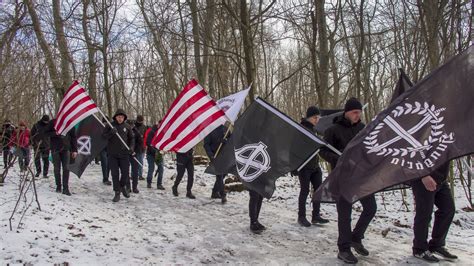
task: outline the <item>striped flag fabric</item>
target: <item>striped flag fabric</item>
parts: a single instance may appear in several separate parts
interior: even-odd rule
[[[188,151],[205,138],[213,130],[227,121],[224,111],[219,108],[216,103],[198,83],[197,81],[193,79],[187,83],[176,99],[175,99],[161,123],[152,140],[152,145],[158,149],[164,151],[171,151],[183,153]]]
[[[58,135],[66,135],[68,131],[74,127],[78,123],[82,120],[94,113],[98,112],[99,110],[97,106],[81,85],[76,79],[68,90],[64,96],[59,108],[54,125],[55,130]]]

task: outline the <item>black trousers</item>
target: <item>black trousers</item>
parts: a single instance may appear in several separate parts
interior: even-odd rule
[[[174,187],[178,187],[184,175],[185,171],[186,169],[187,171],[187,192],[191,192],[192,186],[193,188],[194,176],[194,168],[193,161],[192,157],[188,157],[178,154],[177,157],[177,175],[176,179],[174,183]]]
[[[112,178],[113,186],[113,190],[116,192],[121,191],[121,187],[125,187],[130,184],[129,177],[129,173],[130,163],[128,154],[120,155],[112,155],[108,154],[108,166],[110,170]]]
[[[263,200],[263,196],[252,190],[249,190],[250,199],[249,200],[249,212],[250,222],[253,223],[258,221],[259,215]]]
[[[41,161],[43,161],[43,176],[47,176],[49,168],[49,149],[35,149],[34,161],[36,169],[36,173],[41,173],[42,168],[41,165]]]
[[[130,155],[129,157],[131,168],[131,176],[132,186],[133,188],[137,188],[138,182],[138,174],[139,165],[134,156]],[[127,187],[131,188],[130,187],[130,183],[127,183]]]
[[[412,188],[415,199],[416,208],[416,212],[414,220],[414,229],[413,252],[420,252],[425,251],[431,248],[443,247],[445,244],[445,240],[455,213],[455,207],[453,198],[447,181],[437,187],[435,191],[431,192],[426,189],[421,180],[412,181]],[[431,240],[427,242],[429,226],[435,204],[437,208],[435,215],[434,224],[432,229]]]
[[[69,185],[69,178],[70,172],[67,167],[68,167],[70,156],[70,152],[68,151],[63,150],[61,151],[53,151],[52,154],[53,161],[54,175],[57,188],[61,188],[61,184],[64,191],[69,189],[68,183]],[[61,175],[62,172],[62,177]]]
[[[224,181],[225,175],[216,175],[216,179],[212,190],[212,194],[214,195],[219,193],[220,196],[223,197],[225,196],[224,185]]]
[[[306,217],[306,203],[307,199],[310,189],[310,184],[312,184],[314,190],[318,189],[322,182],[322,173],[320,168],[315,169],[304,169],[299,172],[300,190],[298,201],[298,217]],[[312,202],[313,206],[312,217],[320,216],[320,202]]]
[[[368,226],[375,215],[377,208],[376,202],[374,194],[372,194],[360,200],[363,210],[359,218],[353,231],[351,229],[351,225],[352,203],[348,202],[342,196],[336,203],[338,215],[338,229],[339,233],[338,240],[338,245],[339,251],[346,251],[350,250],[351,242],[361,243],[361,241],[364,237],[365,232]]]

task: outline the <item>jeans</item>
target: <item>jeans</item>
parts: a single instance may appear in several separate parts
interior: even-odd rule
[[[144,153],[137,153],[136,156],[135,156],[140,163],[141,164],[137,164],[138,169],[137,174],[138,177],[143,177],[143,165],[144,157]]]
[[[28,168],[30,160],[30,149],[28,148],[18,148],[20,149],[19,164],[21,170],[25,170]]]

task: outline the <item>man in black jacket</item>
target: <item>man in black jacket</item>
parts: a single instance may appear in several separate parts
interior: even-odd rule
[[[458,257],[448,252],[445,246],[445,241],[449,228],[454,216],[455,210],[454,202],[447,180],[449,169],[449,162],[447,162],[429,175],[414,181],[411,184],[415,200],[416,210],[413,229],[414,230],[413,251],[413,256],[429,262],[437,262],[440,260],[432,254],[434,253],[448,260],[454,260]],[[434,204],[438,208],[436,212],[432,232],[432,236],[431,241],[427,242],[429,226],[431,220]]]
[[[36,169],[36,177],[39,177],[42,169],[41,165],[41,161],[43,161],[43,177],[46,178],[48,177],[49,164],[50,142],[50,138],[45,134],[48,127],[49,121],[50,119],[48,115],[43,115],[41,119],[36,123],[33,126],[31,130],[31,140],[34,152],[34,161]]]
[[[132,183],[132,189],[133,193],[139,193],[138,187],[138,178],[143,179],[142,174],[143,157],[144,153],[143,138],[144,132],[146,128],[143,124],[143,116],[139,115],[132,129],[134,136],[135,147],[134,150],[135,155],[130,157]],[[128,183],[128,188],[131,185]]]
[[[310,224],[306,217],[306,203],[310,188],[310,183],[312,184],[315,191],[322,184],[322,172],[319,163],[319,157],[316,155],[313,159],[306,164],[298,173],[300,184],[300,192],[298,200],[298,223],[304,227],[308,227],[312,224],[324,224],[329,222],[328,220],[321,217],[320,214],[320,202],[313,202],[312,220]],[[306,117],[302,119],[301,124],[303,126],[310,131],[314,133],[314,127],[318,123],[320,116],[320,110],[315,106],[310,106],[307,110]]]
[[[224,139],[227,128],[223,124],[215,129],[208,135],[204,138],[204,146],[206,153],[212,162],[216,153],[220,145],[224,143],[225,139]],[[225,175],[216,175],[216,180],[213,187],[212,191],[211,198],[220,198],[223,205],[227,201],[224,189],[224,181]]]
[[[70,172],[68,169],[70,158],[75,159],[77,155],[77,138],[74,129],[69,130],[66,136],[58,135],[54,128],[55,118],[49,122],[48,127],[45,134],[50,137],[50,146],[52,154],[53,162],[54,173],[56,185],[56,192],[71,196],[69,189],[69,180]],[[61,167],[62,169],[62,179],[61,176]]]
[[[3,124],[2,126],[2,130],[0,134],[1,136],[1,141],[3,156],[4,168],[6,168],[10,162],[11,162],[12,158],[10,151],[10,147],[12,144],[11,142],[14,130],[14,127],[10,120],[6,119]]]
[[[134,136],[131,128],[126,122],[127,116],[123,109],[118,109],[113,117],[112,128],[108,125],[104,132],[104,137],[108,139],[107,151],[108,157],[108,165],[112,175],[113,187],[115,194],[112,202],[118,202],[120,199],[120,191],[128,199],[130,195],[127,189],[127,184],[129,184],[129,156],[134,154],[134,149],[135,145]],[[130,150],[127,149],[117,135],[119,135],[127,144]]]
[[[363,210],[359,219],[353,231],[351,229],[351,222],[352,204],[342,197],[338,198],[336,203],[338,215],[338,229],[339,233],[338,242],[338,250],[339,248],[338,258],[347,263],[357,263],[357,259],[350,250],[352,246],[358,254],[368,257],[369,253],[362,244],[365,232],[369,224],[375,215],[377,207],[375,197],[373,194],[360,200]],[[362,104],[355,98],[351,98],[346,102],[343,115],[336,117],[332,126],[325,131],[324,138],[327,142],[338,150],[342,152],[348,144],[365,126],[360,119],[362,111]],[[331,168],[334,169],[337,163],[339,156],[324,146],[321,150],[320,155],[331,164]]]
[[[195,199],[195,197],[192,193],[191,190],[193,186],[194,176],[193,154],[194,150],[190,148],[190,150],[184,153],[177,153],[176,158],[177,156],[177,174],[176,179],[172,188],[172,192],[174,196],[178,196],[178,187],[184,175],[185,170],[187,170],[187,190],[186,197],[191,199]]]

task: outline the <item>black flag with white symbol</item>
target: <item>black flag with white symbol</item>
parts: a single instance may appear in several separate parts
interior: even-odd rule
[[[79,177],[80,177],[86,168],[93,159],[105,148],[107,144],[107,140],[102,136],[104,129],[104,125],[93,114],[80,122],[76,129],[77,142],[78,154],[74,161],[68,165],[68,169]]]
[[[326,143],[325,142],[271,105],[258,97],[246,110],[236,122],[231,138],[227,142],[219,155],[215,158],[206,172],[219,174],[230,173],[237,174],[246,187],[255,191],[267,198],[271,197],[275,189],[275,183],[276,179],[299,167],[315,152]]]
[[[355,137],[347,146],[337,164],[336,168],[332,171],[323,184],[315,193],[314,198],[324,201],[335,201],[341,196],[350,202],[354,202],[366,196],[391,186],[426,176],[445,163],[452,159],[469,154],[474,153],[474,143],[472,139],[474,128],[474,47],[472,46],[462,54],[456,56],[397,98],[388,108],[384,110]]]

